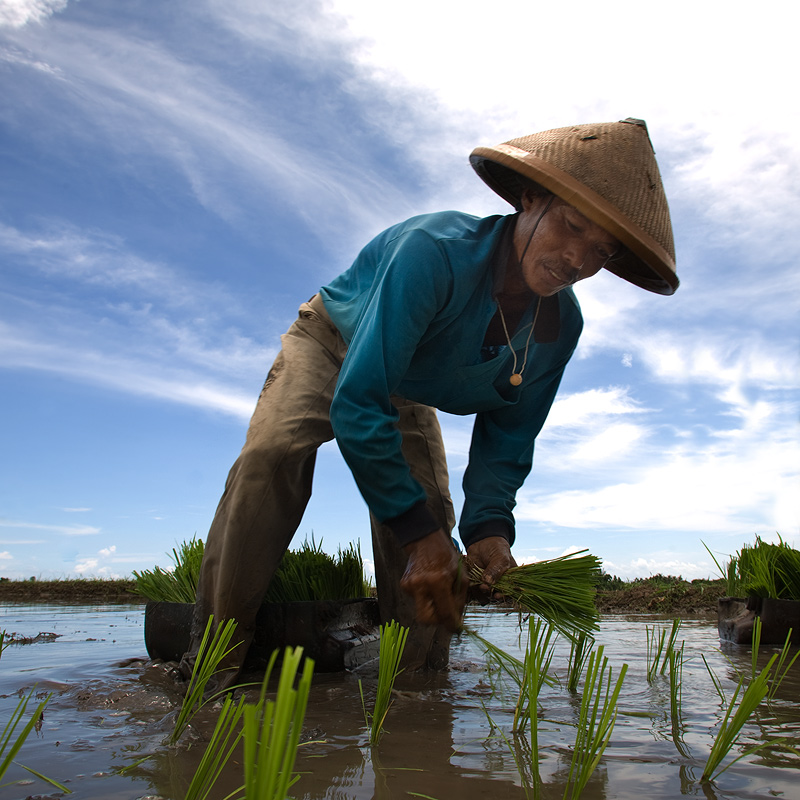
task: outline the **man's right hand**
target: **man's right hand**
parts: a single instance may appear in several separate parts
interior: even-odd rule
[[[448,534],[441,528],[421,539],[408,544],[403,548],[408,557],[407,567],[400,583],[402,589],[414,598],[417,621],[424,624],[440,624],[453,631],[460,629],[469,583],[467,574],[461,559]]]

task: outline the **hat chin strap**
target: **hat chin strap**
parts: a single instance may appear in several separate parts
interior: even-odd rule
[[[533,238],[543,217],[550,207],[556,195],[551,194],[548,201],[535,223],[521,255],[517,260],[517,265],[521,274],[522,271],[522,264],[527,253]]]

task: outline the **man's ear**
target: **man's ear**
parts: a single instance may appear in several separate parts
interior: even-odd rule
[[[523,211],[527,211],[533,203],[536,196],[530,188],[523,189],[523,191],[520,198],[523,210]]]

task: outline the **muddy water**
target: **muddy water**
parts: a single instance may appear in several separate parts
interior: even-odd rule
[[[164,746],[181,695],[165,668],[147,663],[143,641],[143,610],[141,606],[73,607],[0,607],[0,627],[32,638],[41,632],[59,634],[56,639],[8,647],[0,660],[0,724],[4,725],[22,692],[34,686],[40,695],[52,694],[41,730],[28,739],[17,760],[68,785],[76,799],[182,798],[199,759],[212,717],[202,720],[177,749]],[[360,676],[368,693],[375,683],[371,673],[316,675],[306,719],[307,732],[313,741],[303,746],[296,768],[302,773],[292,796],[306,800],[381,800],[425,796],[442,800],[524,799],[518,763],[528,777],[532,761],[527,742],[510,734],[514,698],[490,687],[482,654],[469,637],[454,642],[451,671],[444,676],[401,676],[380,746],[367,748],[358,682]],[[625,661],[629,666],[616,727],[603,759],[582,796],[590,799],[660,800],[684,795],[711,798],[800,798],[800,659],[770,707],[762,706],[745,728],[729,759],[761,742],[779,738],[785,750],[764,750],[744,758],[721,775],[713,785],[698,783],[721,715],[721,702],[700,656],[704,654],[729,697],[737,680],[737,670],[750,673],[751,659],[749,648],[720,644],[712,620],[684,621],[679,637],[685,644],[681,719],[674,726],[670,720],[668,679],[647,683],[646,628],[655,618],[605,617],[598,639],[615,670]],[[561,688],[545,688],[540,698],[539,759],[543,798],[562,798],[580,701]],[[521,653],[517,617],[477,608],[468,612],[467,624],[505,650]],[[25,782],[0,789],[0,796],[10,799],[58,796],[58,792],[15,765],[4,778]],[[222,799],[239,785],[241,768],[233,763],[214,796]],[[568,649],[558,646],[553,664],[564,675]],[[492,727],[489,716],[508,739],[507,743]],[[119,770],[145,760],[122,775]],[[759,654],[763,665],[771,651]]]

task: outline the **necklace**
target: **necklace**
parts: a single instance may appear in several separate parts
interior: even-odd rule
[[[529,346],[538,316],[541,304],[541,297],[539,297],[531,327],[526,342],[522,365],[517,373],[517,355],[512,345],[502,308],[498,297],[497,300],[498,308],[502,325],[509,347],[512,351],[513,359],[512,372],[509,381],[512,386],[519,386],[522,382],[522,375],[527,364]]]

